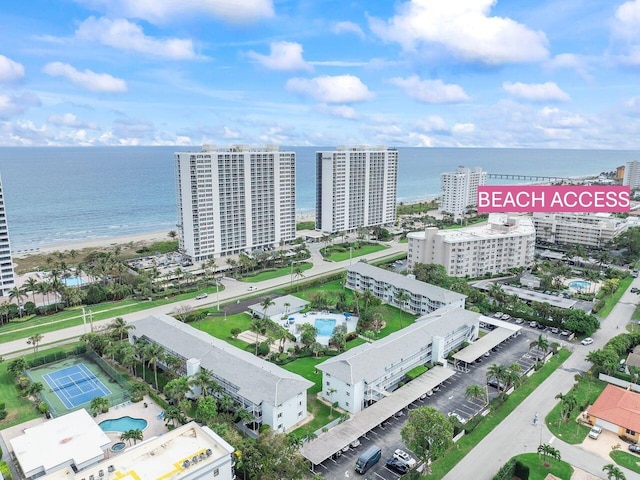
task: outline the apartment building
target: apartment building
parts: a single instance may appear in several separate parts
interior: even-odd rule
[[[627,219],[622,219],[608,213],[534,213],[532,218],[535,227],[537,240],[550,243],[561,244],[580,244],[590,247],[604,247],[607,243],[626,230],[631,225]]]
[[[511,216],[504,214],[490,214],[486,225],[450,230],[441,230],[435,227],[427,227],[425,231],[408,233],[407,237],[409,241],[407,267],[411,271],[416,263],[444,265],[448,275],[458,277],[478,277],[488,273],[492,274],[506,272],[511,268],[528,266],[533,262],[536,232],[531,218],[526,216]]]
[[[256,423],[269,425],[273,429],[282,433],[307,418],[307,390],[314,384],[300,376],[194,328],[167,315],[157,314],[130,323],[134,328],[129,333],[129,339],[132,344],[138,341],[159,344],[170,355],[178,357],[183,361],[183,365],[177,373],[181,375],[195,375],[202,369],[208,371],[224,393],[233,400],[237,408],[245,409],[252,414]],[[195,390],[192,394],[196,396],[201,393]]]
[[[397,388],[404,379],[407,372],[416,366],[445,361],[450,351],[460,348],[466,342],[471,342],[478,338],[480,314],[468,311],[452,304],[419,318],[416,322],[382,339],[359,346],[321,363],[315,367],[323,373],[322,396],[329,402],[338,402],[339,407],[352,413],[356,413],[384,397]]]
[[[401,309],[417,315],[424,315],[446,306],[455,306],[464,309],[466,296],[422,281],[361,262],[346,267],[347,273],[346,288],[360,292],[369,291],[385,302],[396,306]]]
[[[629,186],[631,190],[640,188],[640,161],[630,161],[632,162],[627,162],[625,167],[618,167],[617,174],[619,175],[621,168],[624,174],[622,186]]]
[[[0,296],[8,296],[11,289],[15,287],[15,281],[11,250],[8,229],[3,190],[2,184],[2,180],[0,177]]]
[[[335,151],[322,151],[316,153],[316,230],[330,234],[343,231],[353,231],[361,227],[367,227],[394,224],[396,215],[398,151],[382,146],[373,147],[365,146],[338,146]]]
[[[460,166],[457,171],[451,172],[446,172],[441,174],[441,193],[439,211],[446,212],[456,215],[461,215],[465,213],[468,207],[473,207],[477,206],[477,196],[478,186],[486,184],[487,173],[483,171],[480,167],[471,168]]]
[[[175,152],[175,168],[179,239],[180,249],[194,262],[243,252],[248,253],[260,248],[271,248],[295,238],[295,153],[281,151],[275,146],[256,148],[240,145],[220,148],[206,144],[200,152]]]

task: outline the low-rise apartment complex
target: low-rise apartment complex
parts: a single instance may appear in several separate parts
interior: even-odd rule
[[[316,230],[331,234],[343,231],[353,231],[359,228],[391,224],[395,222],[396,210],[398,160],[398,150],[380,146],[376,147],[362,146],[347,147],[341,146],[332,151],[322,151],[316,153]]]
[[[207,370],[221,388],[222,392],[230,397],[238,407],[249,411],[254,417],[255,423],[268,425],[274,430],[283,432],[305,419],[307,415],[307,390],[313,383],[272,363],[268,362],[169,316],[160,314],[147,317],[130,323],[134,328],[129,333],[130,343],[140,341],[157,344],[163,347],[166,353],[180,358],[184,365],[178,373],[184,375],[196,375],[201,368]]]
[[[322,395],[328,402],[337,402],[340,407],[350,412],[355,413],[386,396],[404,380],[407,372],[416,366],[445,361],[447,355],[453,350],[460,348],[463,343],[478,339],[480,314],[468,311],[456,306],[448,306],[420,318],[413,324],[377,341],[359,346],[319,364],[316,368],[323,373]]]
[[[480,167],[471,168],[460,166],[456,172],[446,172],[441,174],[441,193],[439,211],[446,212],[456,215],[461,215],[465,213],[469,207],[473,207],[477,206],[477,194],[478,186],[486,184],[487,173],[483,171]]]
[[[413,232],[408,234],[408,269],[412,270],[416,263],[437,264],[444,266],[448,275],[459,277],[478,277],[488,273],[492,274],[506,272],[511,268],[528,266],[534,259],[534,252],[536,233],[531,218],[526,216],[509,216],[505,214],[490,214],[486,225],[449,230],[440,230],[435,227],[428,227],[422,232]]]
[[[626,219],[619,218],[609,213],[533,213],[533,221],[536,231],[536,237],[538,241],[559,244],[581,244],[586,246],[599,248],[603,247],[617,236],[625,231],[630,225]]]
[[[455,306],[464,309],[466,296],[422,281],[361,262],[346,267],[347,273],[346,287],[352,290],[363,292],[368,291],[385,302],[395,305],[404,310],[417,315],[427,314],[445,306]]]

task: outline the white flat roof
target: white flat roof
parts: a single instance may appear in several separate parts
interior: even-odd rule
[[[454,359],[470,364],[490,350],[504,341],[515,333],[517,332],[512,329],[510,329],[499,327],[471,344],[453,355]],[[521,327],[517,327],[518,331]]]
[[[113,456],[94,466],[75,473],[69,467],[44,477],[43,480],[74,479],[89,478],[92,474],[95,479],[108,478],[145,480],[150,479],[172,479],[186,477],[198,468],[212,463],[232,453],[235,449],[207,427],[200,427],[194,421],[167,433],[153,438],[136,446],[127,448],[124,453]],[[198,456],[198,462],[185,468],[183,464],[187,459],[191,460],[194,456]],[[100,469],[103,471],[104,477],[99,476]]]
[[[111,441],[84,408],[25,430],[23,435],[10,441],[19,464],[27,477],[39,472],[45,472],[53,468],[66,463],[73,463],[79,465],[90,460],[104,455],[103,450],[109,446]]]

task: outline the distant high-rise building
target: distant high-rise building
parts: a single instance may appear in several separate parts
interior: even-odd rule
[[[316,230],[328,233],[334,233],[342,231],[353,231],[359,228],[392,224],[395,220],[396,214],[398,150],[385,147],[354,146],[352,147],[338,146],[335,151],[321,151],[316,153]]]
[[[462,166],[460,166],[456,172],[446,172],[441,174],[441,188],[440,211],[450,213],[456,215],[461,215],[465,213],[468,207],[473,207],[477,206],[477,193],[479,185],[485,185],[487,174],[479,166],[472,169]]]
[[[175,154],[176,190],[177,196],[179,239],[181,250],[194,261],[252,251],[259,248],[270,248],[295,238],[295,152],[282,152],[275,146],[256,148],[238,145],[222,148],[205,145],[201,152],[179,152]]]
[[[632,161],[627,163],[624,172],[623,185],[626,186],[628,185],[631,189],[636,189],[640,188],[640,161]]]
[[[0,177],[0,295],[4,296],[8,295],[10,290],[15,287],[15,280],[8,229],[3,190],[2,181]]]
[[[618,166],[616,169],[616,180],[623,180],[624,178],[625,171],[625,167],[623,164],[622,166]]]

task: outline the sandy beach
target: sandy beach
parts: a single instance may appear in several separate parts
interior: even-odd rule
[[[39,254],[47,254],[58,251],[61,252],[73,250],[79,251],[86,248],[92,248],[111,247],[117,245],[152,243],[158,241],[165,241],[169,240],[168,231],[157,231],[152,232],[123,236],[103,238],[89,239],[78,241],[41,246],[33,249],[13,252],[12,254],[14,258],[23,258],[30,255]]]

